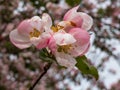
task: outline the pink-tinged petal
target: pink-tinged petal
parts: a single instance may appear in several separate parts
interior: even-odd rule
[[[70,52],[73,56],[77,56],[82,55],[85,53],[86,53],[87,50],[89,46],[90,42],[90,37],[89,33],[85,30],[83,30],[79,28],[74,28],[72,29],[71,29],[69,33],[74,36],[74,37],[76,40],[77,41],[73,44],[73,48]]]
[[[71,34],[69,34],[62,30],[59,30],[58,32],[53,35],[55,36],[53,36],[55,40],[57,45],[66,45],[71,44],[77,41],[76,40]]]
[[[52,20],[50,16],[46,13],[45,12],[42,16],[42,20],[44,24],[45,31],[50,31],[50,29],[52,25]]]
[[[29,22],[31,24],[32,28],[37,30],[43,32],[44,28],[43,30],[43,23],[40,17],[39,16],[35,16],[31,18]]]
[[[68,68],[72,68],[70,69],[74,68],[74,67],[76,63],[76,61],[71,55],[63,53],[64,52],[56,52],[55,56],[58,63],[59,64],[62,66],[64,66]]]
[[[31,43],[37,47],[35,48],[41,49],[47,47],[49,42],[50,36],[50,34],[48,33],[43,33],[38,37],[34,37],[30,39]]]
[[[29,33],[33,30],[31,24],[30,26],[29,20],[25,20],[21,22],[17,28],[18,32],[25,35],[29,36]]]
[[[66,12],[66,13],[63,18],[63,20],[67,21],[67,20],[71,19],[75,16],[76,12],[77,8],[78,10],[78,5],[77,7],[75,7]]]
[[[90,42],[87,47],[86,45],[86,50],[83,50],[85,51],[81,54],[79,55],[82,56],[87,53],[90,47]]]
[[[27,48],[31,46],[31,44],[29,40],[29,37],[23,35],[18,32],[17,30],[14,30],[10,32],[10,41],[17,47],[21,49]]]
[[[71,22],[69,21],[62,21],[58,23],[58,27],[59,26],[65,30],[67,32],[69,32],[70,29],[76,26]]]
[[[54,55],[57,50],[57,47],[55,39],[52,37],[51,37],[49,41],[48,47],[51,51]]]
[[[86,30],[90,30],[90,28],[91,28],[93,24],[93,20],[92,17],[85,13],[79,12],[80,15],[83,19],[83,23],[81,27],[82,29]]]
[[[76,26],[77,27],[81,27],[83,22],[83,19],[77,11],[78,7],[79,6],[75,7],[69,10],[64,16],[63,20],[65,21],[69,21],[73,22]]]
[[[63,19],[63,20],[67,21],[71,21],[77,25],[77,27],[80,27],[85,30],[89,30],[92,26],[93,25],[93,21],[92,17],[85,13],[81,12],[77,12],[78,7],[79,6],[75,7],[69,10],[65,15]]]

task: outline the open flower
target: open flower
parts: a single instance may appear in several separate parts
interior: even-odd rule
[[[75,25],[73,26],[81,28],[85,30],[89,30],[93,24],[93,19],[91,18],[92,17],[87,14],[82,12],[77,12],[77,9],[80,7],[78,6],[76,7],[75,7],[71,9],[65,14],[63,20],[65,21],[69,21],[73,23],[70,25]],[[64,24],[62,23],[62,25],[66,25]]]
[[[25,20],[20,23],[20,24],[15,30],[11,31],[10,35],[10,39],[13,44],[17,47],[21,49],[27,48],[31,46],[32,44],[36,46],[36,47],[40,49],[46,47],[48,43],[50,35],[49,33],[50,29],[51,24],[52,26],[52,21],[49,15],[47,14],[43,14],[42,19],[40,17],[36,16],[35,16],[30,19]]]
[[[49,43],[49,47],[55,56],[58,63],[62,66],[69,67],[69,68],[73,68],[75,66],[76,62],[75,57],[85,54],[88,50],[90,43],[90,38],[89,33],[85,30],[78,28],[72,28],[67,34],[64,29],[63,31],[62,29],[55,33],[51,39],[50,39]]]
[[[83,55],[88,51],[90,44],[90,36],[88,32],[86,31],[89,30],[91,27],[93,22],[92,18],[88,15],[82,12],[77,12],[78,7],[75,7],[67,12],[64,17],[63,20],[64,21],[59,22],[56,26],[52,26],[52,21],[49,15],[47,14],[43,14],[42,18],[35,16],[30,19],[29,19],[22,21],[18,27],[10,33],[10,39],[13,44],[17,47],[21,49],[27,48],[31,46],[31,45],[35,45],[36,47],[36,48],[40,49],[48,47],[52,53],[55,57],[58,63],[62,66],[69,67],[67,68],[72,68],[75,66],[76,62],[75,58],[79,56]]]

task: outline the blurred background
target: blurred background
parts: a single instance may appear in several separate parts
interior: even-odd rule
[[[65,13],[66,12],[71,8],[77,5],[81,5],[79,11],[82,11],[92,16],[94,20],[93,28],[89,31],[92,32],[91,37],[92,37],[91,41],[93,44],[90,49],[88,53],[86,55],[91,63],[98,69],[99,73],[99,80],[97,81],[89,76],[84,75],[78,70],[76,68],[71,70],[59,69],[56,64],[52,65],[52,66],[47,73],[41,80],[37,85],[34,90],[120,90],[120,0],[0,0],[0,90],[28,90],[28,89],[35,81],[39,76],[43,70],[43,68],[46,63],[39,58],[39,52],[33,47],[28,48],[28,49],[21,50],[15,47],[9,40],[9,33],[18,26],[19,23],[23,20],[29,18],[36,15],[41,16],[45,11],[45,13],[49,13],[55,23],[61,21]]]

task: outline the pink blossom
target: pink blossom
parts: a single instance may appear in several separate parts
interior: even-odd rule
[[[29,19],[22,21],[18,27],[10,33],[10,39],[13,44],[17,47],[21,49],[27,48],[31,46],[32,44],[36,46],[36,47],[40,49],[46,47],[48,43],[50,36],[51,36],[49,32],[50,30],[50,26],[52,25],[52,21],[49,15],[47,14],[43,14],[42,19],[38,16],[35,16],[30,19]]]
[[[70,34],[65,32],[64,30],[59,30],[61,31],[56,32],[53,37],[54,37],[55,40],[57,45],[65,45],[73,43],[76,41],[74,37]]]
[[[76,56],[80,56],[85,54],[88,50],[90,45],[90,37],[89,33],[85,30],[78,28],[74,28],[72,29],[71,29],[69,33],[74,36],[75,40],[76,38],[76,43],[73,44],[73,49],[70,50],[71,54],[76,57]]]
[[[56,55],[56,59],[59,65],[64,66],[68,68],[73,68],[75,66],[76,62],[75,58],[70,55],[63,52],[56,52],[55,57]]]
[[[78,6],[76,7],[75,7],[69,10],[64,16],[63,20],[65,21],[69,21],[75,24],[76,26],[74,27],[78,27],[81,28],[85,30],[89,30],[93,24],[93,19],[91,18],[92,17],[87,14],[82,12],[77,12],[77,10],[79,6]]]
[[[54,33],[54,34],[49,43],[49,47],[55,56],[58,63],[63,66],[68,67],[70,67],[70,65],[72,69],[73,67],[76,63],[75,59],[74,58],[76,57],[84,54],[88,51],[90,43],[90,38],[89,33],[85,30],[78,28],[73,28],[70,30],[69,31],[67,34],[64,30],[59,30],[58,32]]]
[[[65,15],[63,20],[65,20],[60,22],[59,22],[53,30],[54,33],[49,42],[49,47],[52,52],[55,56],[58,63],[62,66],[68,67],[69,68],[73,68],[75,66],[76,62],[75,57],[84,55],[88,50],[90,46],[90,36],[88,32],[86,31],[90,29],[93,23],[93,21],[91,17],[85,13],[81,12],[77,12],[78,7],[76,7],[68,11]]]
[[[79,7],[75,7],[67,12],[64,17],[63,21],[59,22],[56,26],[52,26],[52,21],[49,15],[47,14],[43,14],[42,18],[35,16],[30,19],[22,21],[18,27],[10,33],[10,39],[13,44],[17,47],[21,49],[27,48],[31,46],[31,45],[35,45],[38,49],[40,49],[48,47],[52,53],[55,57],[58,63],[62,66],[69,67],[67,68],[72,68],[75,66],[76,62],[75,57],[83,55],[88,51],[90,44],[90,36],[88,32],[86,31],[89,30],[91,27],[93,22],[91,17],[90,16],[86,14],[81,12],[77,12],[77,8]]]

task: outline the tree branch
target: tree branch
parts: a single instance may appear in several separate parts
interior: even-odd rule
[[[35,82],[30,88],[29,90],[33,90],[36,85],[47,72],[51,66],[52,64],[53,63],[48,63],[44,68],[44,70],[37,80]]]

